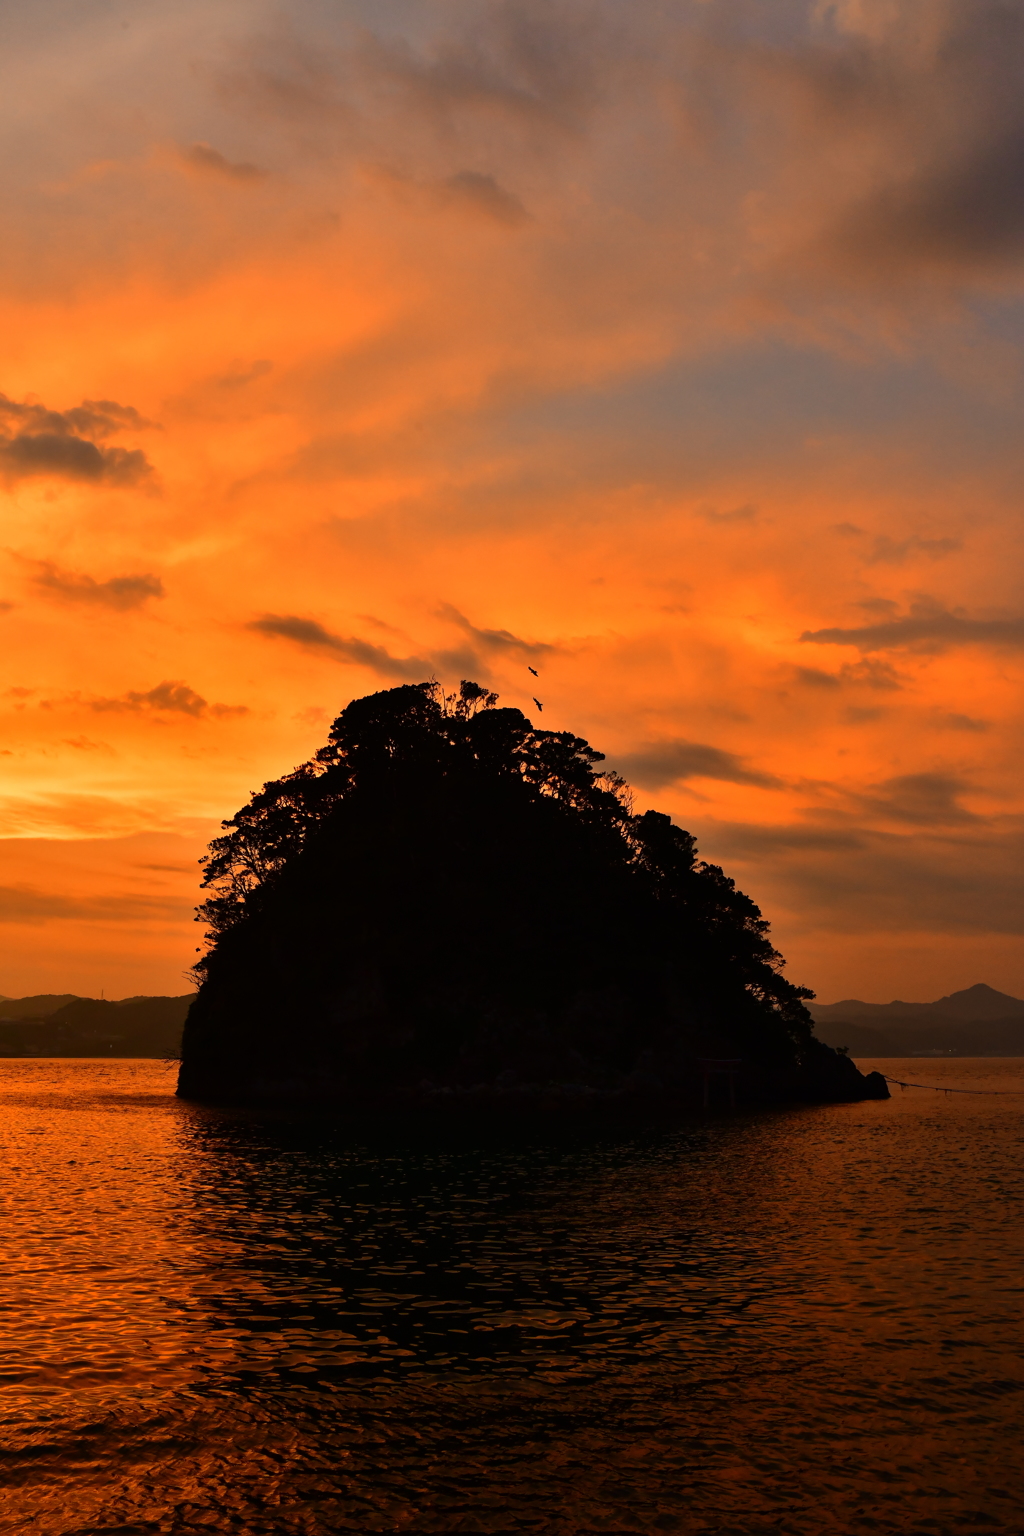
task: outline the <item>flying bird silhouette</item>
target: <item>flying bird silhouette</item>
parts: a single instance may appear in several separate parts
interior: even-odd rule
[[[538,671],[531,666],[528,665],[528,669],[535,677],[539,677]]]
[[[534,696],[533,701],[536,705],[539,711],[543,711],[543,704]]]

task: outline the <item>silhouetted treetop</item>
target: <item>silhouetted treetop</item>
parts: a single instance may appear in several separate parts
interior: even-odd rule
[[[758,907],[719,868],[698,858],[694,838],[655,810],[636,815],[629,788],[588,742],[570,732],[543,730],[478,684],[464,680],[453,694],[434,682],[398,687],[352,701],[337,718],[323,747],[292,772],[265,785],[224,827],[205,860],[207,954],[195,970],[200,986],[184,1029],[179,1094],[208,1099],[312,1094],[371,1111],[399,1106],[575,1104],[700,1098],[701,1062],[710,1056],[740,1059],[749,1096],[855,1098],[886,1091],[812,1038],[806,990],[787,981]]]
[[[624,782],[616,776],[593,771],[604,756],[572,733],[536,730],[519,709],[495,707],[498,696],[465,679],[456,694],[446,694],[436,682],[406,685],[354,700],[333,723],[327,745],[285,777],[265,784],[235,816],[223,823],[226,834],[210,843],[202,884],[213,893],[198,911],[213,935],[220,934],[251,912],[275,877],[331,815],[339,803],[362,789],[370,792],[411,773],[424,779],[464,772],[472,762],[490,773],[517,780],[540,795],[553,797],[593,822],[626,829],[629,819]]]
[[[736,1047],[790,1059],[811,1036],[803,1000],[813,994],[788,982],[760,911],[719,868],[698,859],[694,838],[655,810],[636,815],[626,782],[602,768],[603,755],[573,733],[537,729],[519,709],[497,707],[497,695],[465,680],[454,694],[432,682],[398,687],[355,700],[336,718],[325,747],[288,775],[264,785],[211,845],[202,882],[210,894],[200,910],[212,947],[195,972],[202,986],[196,1018],[238,986],[246,966],[268,976],[268,955],[291,976],[288,995],[371,1029],[410,1029],[418,1042],[409,1055],[432,1071],[467,1057],[481,1019],[504,1020],[506,1033],[527,1017],[567,1040],[602,1037],[604,1058],[622,1060],[669,1026],[728,1037]],[[454,944],[463,955],[456,980],[439,981],[434,956]]]

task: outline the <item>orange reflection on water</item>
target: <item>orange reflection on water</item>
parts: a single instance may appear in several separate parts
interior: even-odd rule
[[[1017,1529],[1024,1517],[1024,1489],[1015,1453],[1024,1380],[1017,1288],[1024,1251],[1024,1062],[917,1062],[920,1080],[1014,1091],[1004,1098],[898,1093],[893,1101],[697,1119],[675,1126],[559,1135],[552,1127],[486,1141],[339,1125],[330,1118],[224,1112],[179,1104],[161,1062],[2,1062],[6,1272],[0,1333],[10,1477],[0,1528],[57,1534],[98,1528],[316,1533],[355,1530],[763,1529],[774,1522],[797,1533],[961,1527],[983,1518]],[[906,1078],[908,1063],[881,1066]]]

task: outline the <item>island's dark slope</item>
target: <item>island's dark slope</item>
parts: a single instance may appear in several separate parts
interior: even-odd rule
[[[204,881],[213,893],[203,909],[214,943],[197,971],[201,986],[184,1029],[179,1094],[212,1101],[290,1095],[328,1096],[354,1104],[558,1101],[591,1102],[649,1096],[686,1100],[699,1092],[701,1057],[741,1058],[740,1092],[746,1099],[884,1097],[885,1086],[815,1040],[801,989],[786,981],[757,908],[717,868],[697,861],[692,838],[656,812],[633,817],[622,781],[595,768],[601,756],[571,734],[535,730],[519,710],[501,709],[473,683],[447,699],[434,684],[395,688],[354,702],[338,717],[326,748],[288,777],[264,787],[212,846]]]

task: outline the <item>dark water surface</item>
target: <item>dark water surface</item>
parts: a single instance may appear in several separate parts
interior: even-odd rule
[[[665,1129],[483,1137],[348,1133],[325,1117],[216,1112],[173,1100],[173,1072],[156,1062],[0,1061],[3,1234],[0,1365],[4,1444],[0,1530],[37,1533],[606,1532],[1024,1532],[1020,1433],[1024,1416],[1024,1061],[884,1061],[882,1070],[927,1083],[1022,1090],[1019,1097],[972,1097],[897,1090],[892,1102],[714,1116]]]

